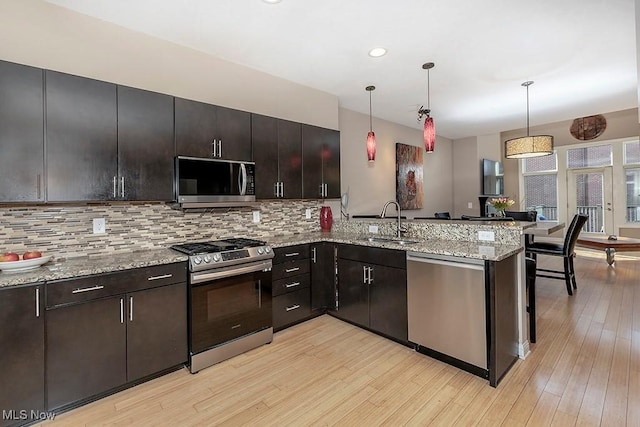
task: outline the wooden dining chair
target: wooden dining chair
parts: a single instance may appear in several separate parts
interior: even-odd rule
[[[536,259],[538,255],[546,255],[562,257],[564,266],[563,270],[544,269],[538,268],[536,270],[537,277],[542,277],[556,279],[565,280],[567,291],[569,295],[573,295],[572,288],[577,289],[574,266],[575,248],[576,242],[584,224],[588,218],[588,215],[582,214],[576,214],[573,218],[567,230],[563,244],[547,242],[535,242],[530,245],[526,251],[532,258]],[[540,274],[542,272],[547,274]]]

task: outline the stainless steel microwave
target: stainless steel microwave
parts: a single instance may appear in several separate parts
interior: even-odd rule
[[[180,208],[199,208],[250,205],[255,201],[255,163],[251,162],[177,156],[175,160],[175,174],[174,187],[176,200]]]

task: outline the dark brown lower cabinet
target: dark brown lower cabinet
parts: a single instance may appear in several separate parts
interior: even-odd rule
[[[4,288],[0,292],[0,426],[20,425],[37,420],[37,414],[45,410],[44,385],[44,324],[43,285],[32,285],[31,286]]]
[[[124,308],[124,296],[118,296],[52,309],[47,312],[47,393],[48,409],[53,410],[104,392],[126,383],[126,328]]]
[[[132,292],[104,297],[98,296],[93,300],[57,305],[47,310],[46,322],[47,368],[47,409],[54,410],[72,406],[93,397],[184,363],[187,359],[187,291],[185,281]],[[87,287],[87,279],[80,279],[53,284],[61,289],[76,289],[75,295],[90,295],[93,288],[108,292],[111,284],[115,289],[119,286],[112,276],[94,276],[91,287]],[[123,277],[125,285],[127,273],[122,272]],[[150,271],[151,277],[161,277]]]
[[[406,264],[406,252],[379,248],[371,248],[354,245],[339,245],[337,266],[338,270],[338,308],[332,314],[339,318],[367,328],[391,338],[404,342],[408,341],[407,312]]]
[[[318,242],[310,245],[311,263],[310,267],[311,277],[311,309],[315,311],[335,309],[335,244],[330,242]]]

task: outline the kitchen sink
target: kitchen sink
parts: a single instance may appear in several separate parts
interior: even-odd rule
[[[398,238],[371,237],[367,237],[362,239],[362,240],[374,243],[394,243],[402,245],[414,244],[419,242],[414,240],[410,240]]]

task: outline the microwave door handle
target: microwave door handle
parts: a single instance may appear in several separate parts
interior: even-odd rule
[[[240,195],[244,196],[246,192],[247,177],[246,168],[245,164],[240,164],[240,167],[238,179],[238,184],[240,191]]]

